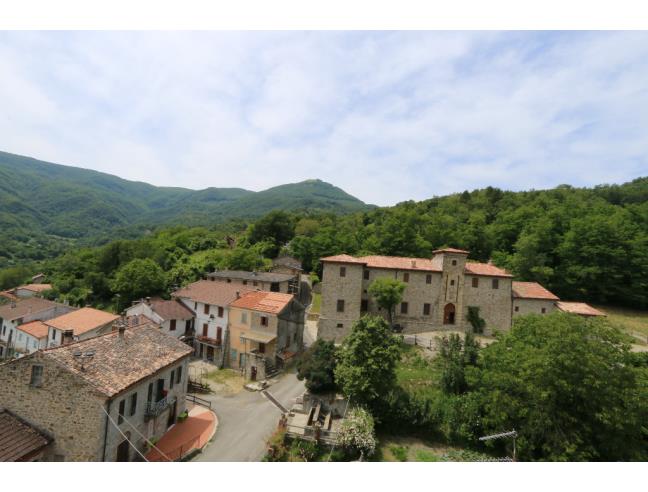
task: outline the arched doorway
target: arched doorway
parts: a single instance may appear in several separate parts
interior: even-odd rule
[[[116,462],[126,462],[130,461],[130,445],[128,441],[130,438],[130,433],[126,431],[126,438],[118,445],[117,450],[117,455]]]
[[[444,324],[449,324],[454,325],[455,323],[455,308],[454,304],[450,303],[445,306],[444,311]]]

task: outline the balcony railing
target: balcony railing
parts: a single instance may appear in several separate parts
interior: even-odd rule
[[[175,398],[166,397],[157,402],[148,402],[146,408],[146,416],[151,417],[156,417],[158,416],[175,401]]]

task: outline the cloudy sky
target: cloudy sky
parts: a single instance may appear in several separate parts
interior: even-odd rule
[[[0,32],[0,150],[97,170],[152,184],[193,188],[236,187],[258,190],[284,183],[319,177],[368,202],[384,205],[491,185],[514,190],[551,187],[565,182],[577,186],[626,181],[648,173],[648,33],[528,32],[211,32],[127,33],[119,32]]]

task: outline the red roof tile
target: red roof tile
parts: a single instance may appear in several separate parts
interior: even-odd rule
[[[363,264],[370,268],[396,269],[399,270],[415,270],[441,272],[442,265],[441,258],[417,258],[403,257],[383,256],[375,255],[359,257],[353,257],[349,255],[337,255],[335,256],[321,258],[320,261],[325,262]]]
[[[172,300],[155,300],[150,303],[152,310],[164,320],[169,320],[173,319],[184,320],[194,318],[194,313],[180,301],[176,299]]]
[[[48,334],[48,326],[41,321],[37,320],[38,321],[33,321],[19,325],[17,329],[22,331],[38,339],[46,338]]]
[[[535,299],[558,300],[560,299],[537,282],[527,282],[513,281],[512,284],[513,297],[527,299]]]
[[[44,299],[36,297],[31,297],[15,301],[15,304],[6,304],[0,306],[0,318],[4,318],[6,320],[12,320],[24,317],[26,315],[34,315],[47,310],[57,307],[69,309],[69,307]]]
[[[443,248],[441,249],[435,250],[434,249],[433,254],[446,253],[463,254],[468,255],[470,251],[453,248]]]
[[[479,263],[467,262],[465,265],[465,273],[468,274],[485,276],[504,277],[513,277],[506,270],[498,267],[494,265],[485,263]]]
[[[114,314],[88,307],[85,307],[63,315],[46,321],[47,325],[60,330],[73,330],[73,334],[77,336],[92,330],[106,325],[117,320],[119,316]]]
[[[254,291],[253,289],[237,284],[215,281],[201,280],[188,285],[185,287],[174,292],[172,296],[180,298],[185,298],[197,302],[220,306],[227,306],[237,298],[237,292],[241,295],[246,292]]]
[[[606,316],[605,313],[592,307],[585,303],[577,302],[568,302],[560,301],[555,304],[559,310],[564,312],[586,316]]]
[[[25,284],[27,285],[22,285],[16,288],[17,289],[23,289],[35,292],[40,293],[44,291],[52,289],[52,285],[50,284]]]
[[[49,444],[51,439],[21,419],[6,410],[0,411],[0,462],[11,462],[22,461]]]
[[[246,309],[274,314],[280,313],[291,302],[294,297],[292,294],[262,291],[255,291],[244,294],[243,296],[231,303],[231,307]]]

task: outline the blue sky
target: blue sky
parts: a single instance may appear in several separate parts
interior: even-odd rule
[[[259,189],[315,177],[333,183],[365,201],[383,205],[488,186],[515,190],[552,187],[564,183],[580,186],[626,181],[648,174],[648,32],[456,32],[0,32],[0,149],[46,160],[93,169],[152,184],[200,189],[208,186]]]

